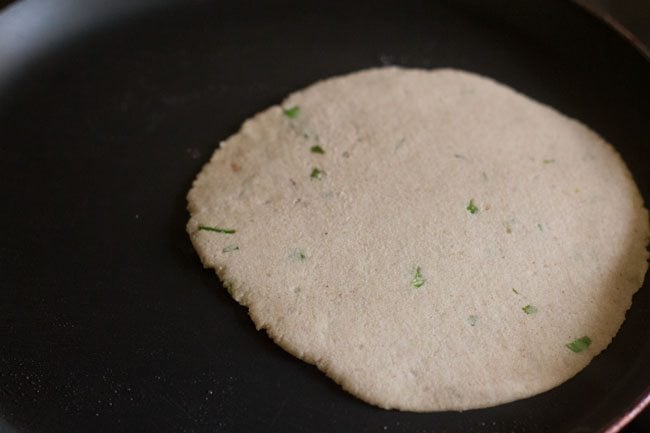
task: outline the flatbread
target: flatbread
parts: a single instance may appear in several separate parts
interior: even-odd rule
[[[573,377],[610,343],[622,323],[647,269],[649,226],[642,199],[623,161],[610,145],[584,125],[487,78],[456,70],[417,70],[391,67],[367,70],[318,82],[246,121],[240,131],[223,142],[196,179],[188,197],[190,215],[187,230],[204,266],[214,268],[234,299],[248,307],[252,320],[286,351],[318,367],[350,393],[376,406],[412,411],[462,410],[490,406],[539,394]]]

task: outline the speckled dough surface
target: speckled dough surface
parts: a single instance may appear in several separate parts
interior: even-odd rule
[[[457,410],[489,406],[541,393],[573,377],[608,345],[621,325],[647,269],[648,215],[638,191],[618,153],[587,127],[492,80],[460,71],[380,68],[318,82],[246,121],[240,131],[223,142],[198,176],[188,196],[190,217],[187,229],[204,266],[214,268],[234,298],[247,307],[256,327],[265,329],[274,341],[295,356],[314,364],[353,395],[380,407],[414,411]]]

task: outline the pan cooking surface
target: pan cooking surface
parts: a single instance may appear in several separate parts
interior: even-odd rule
[[[591,126],[617,147],[633,173],[646,200],[650,201],[650,146],[646,120],[650,117],[650,65],[618,35],[571,3],[562,1],[494,2],[487,8],[479,2],[361,1],[339,6],[336,2],[150,0],[134,2],[60,1],[55,9],[47,1],[25,0],[0,13],[0,171],[1,175],[0,250],[0,430],[27,432],[270,432],[596,432],[613,423],[645,393],[650,382],[650,293],[647,283],[635,297],[627,319],[611,346],[573,380],[542,395],[493,408],[456,413],[411,414],[377,409],[350,396],[314,368],[290,356],[255,329],[244,308],[231,299],[211,271],[203,270],[185,233],[185,196],[192,180],[220,140],[235,132],[244,119],[318,79],[388,63],[416,67],[455,67],[490,76]]]

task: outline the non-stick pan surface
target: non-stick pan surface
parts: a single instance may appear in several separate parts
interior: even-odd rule
[[[542,395],[489,409],[445,413],[415,414],[381,410],[354,399],[313,367],[290,356],[255,329],[244,308],[231,299],[211,271],[203,270],[185,232],[185,196],[192,180],[220,140],[234,132],[245,118],[279,101],[290,92],[325,77],[389,63],[417,67],[457,67],[490,76],[587,123],[617,147],[632,171],[646,200],[650,202],[650,64],[610,28],[567,0],[484,1],[198,1],[166,0],[124,1],[24,0],[13,4],[0,17],[0,431],[35,432],[522,432],[577,433],[605,431],[647,394],[650,378],[650,293],[647,281],[635,298],[627,319],[611,346],[573,380]]]

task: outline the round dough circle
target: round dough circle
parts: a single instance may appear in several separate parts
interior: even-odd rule
[[[530,396],[555,387],[575,375],[610,343],[623,321],[647,268],[648,214],[628,170],[614,149],[582,124],[489,79],[461,71],[378,68],[318,82],[246,121],[240,131],[222,143],[198,176],[188,196],[191,218],[186,227],[205,267],[213,267],[234,298],[248,308],[252,320],[288,352],[315,365],[351,393],[379,407],[415,411],[458,410],[490,406]],[[567,344],[586,335],[592,344],[579,353],[570,350]]]

